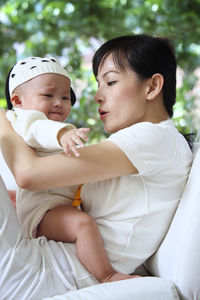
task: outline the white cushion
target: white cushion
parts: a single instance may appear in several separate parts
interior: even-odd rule
[[[145,277],[141,278],[138,278],[108,283],[101,284],[81,289],[77,291],[68,292],[68,293],[64,295],[60,295],[49,298],[42,299],[44,300],[180,300],[176,290],[172,282],[164,279],[153,277]]]
[[[182,299],[186,300],[196,299],[200,299],[200,239],[199,235],[200,227],[200,154],[200,148],[198,143],[195,147],[194,159],[188,181],[179,206],[166,237],[155,255],[151,258],[147,264],[147,268],[150,273],[156,276],[172,280],[176,286]]]

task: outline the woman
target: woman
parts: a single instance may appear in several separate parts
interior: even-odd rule
[[[5,158],[18,184],[23,188],[34,190],[54,188],[84,183],[81,194],[84,210],[94,218],[101,233],[108,256],[114,268],[123,273],[131,273],[156,251],[168,228],[181,196],[190,169],[192,154],[185,139],[175,128],[171,120],[176,94],[176,63],[172,48],[166,39],[142,35],[120,37],[106,42],[96,53],[93,60],[93,68],[98,84],[95,100],[99,105],[99,114],[106,131],[112,134],[106,141],[80,149],[80,158],[70,157],[60,154],[49,157],[37,157],[10,128],[2,112],[0,117],[1,135],[1,147]],[[33,299],[37,297],[35,286],[39,287],[40,297],[49,296],[96,283],[95,279],[87,272],[78,260],[75,254],[75,248],[73,244],[57,244],[44,238],[32,240],[23,240],[17,223],[13,234],[12,226],[9,221],[9,228],[4,230],[4,240],[1,244],[0,253],[2,257],[6,257],[5,253],[13,253],[12,260],[17,275],[28,269],[25,277],[17,296],[26,294],[28,299]],[[7,292],[9,284],[13,283],[13,275],[8,268],[6,275],[6,283],[0,279],[3,292]],[[6,204],[2,203],[1,228],[7,214]],[[16,265],[22,256],[25,261],[29,259],[27,266]],[[15,275],[14,285],[17,291],[20,279]],[[52,282],[53,289],[46,288],[47,282]],[[1,274],[5,274],[3,262],[1,262]],[[8,232],[12,232],[12,244],[10,244],[10,237]],[[13,252],[14,246],[18,251]],[[51,271],[52,278],[48,277]],[[5,244],[9,246],[4,250]]]

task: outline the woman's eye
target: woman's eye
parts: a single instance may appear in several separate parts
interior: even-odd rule
[[[70,98],[66,96],[61,99],[65,100],[70,100]]]
[[[109,86],[111,86],[115,84],[117,82],[115,81],[110,81],[106,84]]]

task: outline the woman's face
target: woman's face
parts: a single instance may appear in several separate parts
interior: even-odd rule
[[[146,96],[148,92],[148,80],[139,80],[138,75],[128,68],[123,71],[116,67],[113,61],[112,54],[110,54],[103,62],[99,67],[98,72],[97,80],[98,84],[98,88],[97,92],[95,96],[95,100],[99,105],[99,111],[100,117],[104,125],[104,128],[106,131],[111,133],[127,127],[139,122],[146,121],[147,109],[147,101]]]

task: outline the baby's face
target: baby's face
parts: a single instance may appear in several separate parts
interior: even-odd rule
[[[46,115],[48,119],[57,121],[62,122],[67,118],[71,110],[70,91],[70,80],[66,77],[62,75],[51,73],[43,74],[36,77],[23,84],[20,88],[20,93],[21,107],[19,108],[26,109],[37,110],[42,112]]]

